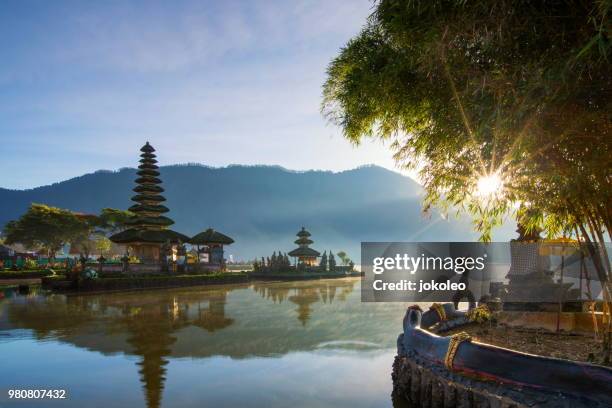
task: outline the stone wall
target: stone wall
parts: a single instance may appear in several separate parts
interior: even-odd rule
[[[488,391],[475,388],[453,381],[442,376],[431,369],[418,364],[404,357],[397,356],[394,361],[392,378],[394,384],[393,395],[394,399],[403,399],[407,402],[409,407],[446,407],[450,408],[455,407],[463,408],[472,407],[497,407],[501,408],[518,407],[527,407],[527,406],[509,398],[492,394]]]
[[[559,313],[541,312],[502,311],[497,313],[496,316],[499,323],[512,327],[535,329],[542,329],[551,332],[556,332],[558,323],[560,331],[593,335],[595,329],[595,321],[599,329],[603,327],[602,319],[604,315],[600,312],[593,313],[585,312],[563,312]]]
[[[42,283],[45,288],[61,291],[95,292],[100,291],[128,290],[178,287],[219,284],[245,283],[249,281],[249,275],[237,273],[235,274],[211,275],[163,276],[129,277],[117,278],[110,278],[87,280],[83,280],[77,283],[66,280],[43,279]]]

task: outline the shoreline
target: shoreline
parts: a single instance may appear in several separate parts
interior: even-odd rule
[[[58,279],[54,277],[47,277],[40,279],[36,282],[23,280],[19,281],[13,279],[10,284],[5,285],[0,280],[0,286],[16,286],[22,284],[35,284],[40,283],[43,289],[47,289],[57,293],[69,294],[92,293],[111,293],[124,291],[192,287],[229,284],[255,283],[260,282],[336,279],[348,278],[361,276],[360,271],[349,274],[267,274],[255,274],[248,272],[209,274],[195,275],[173,275],[106,278],[79,281],[77,288],[72,280]]]
[[[36,285],[41,284],[41,278],[13,278],[9,279],[0,279],[0,288],[15,287],[21,285]]]
[[[254,273],[250,273],[251,280],[272,281],[286,281],[307,280],[328,279],[332,279],[352,277],[361,277],[363,273],[355,271],[350,273],[335,274],[333,273],[318,273],[306,272],[298,274],[299,273],[272,273],[266,274]]]

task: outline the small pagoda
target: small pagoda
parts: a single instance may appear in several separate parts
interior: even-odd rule
[[[309,247],[313,242],[310,238],[311,235],[303,226],[302,229],[296,234],[298,238],[295,242],[299,247],[289,252],[288,255],[296,259],[296,264],[300,264],[308,266],[317,266],[317,258],[321,253]]]
[[[198,258],[198,262],[214,269],[224,269],[225,263],[223,246],[233,244],[234,240],[228,236],[211,228],[209,228],[191,238],[190,243],[197,247]]]
[[[141,261],[146,263],[159,262],[171,249],[172,245],[188,242],[190,238],[167,228],[175,222],[163,215],[170,210],[162,204],[166,199],[161,195],[165,190],[161,187],[162,181],[158,178],[160,175],[154,148],[148,142],[140,149],[142,153],[137,173],[138,177],[135,181],[137,185],[133,190],[136,194],[130,199],[136,203],[128,209],[136,215],[129,223],[130,228],[109,237],[112,242],[126,245],[129,254],[138,257]]]

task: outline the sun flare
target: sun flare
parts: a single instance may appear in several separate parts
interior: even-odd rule
[[[479,178],[476,185],[476,195],[482,198],[489,198],[499,196],[503,188],[503,181],[498,173],[491,173],[493,174],[484,175]]]

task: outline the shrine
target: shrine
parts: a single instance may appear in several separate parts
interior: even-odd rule
[[[301,264],[307,266],[317,266],[317,259],[320,255],[320,252],[316,251],[308,246],[314,242],[309,238],[311,235],[303,226],[302,229],[296,234],[298,238],[295,242],[299,247],[289,252],[288,255],[294,258],[296,265]]]
[[[197,247],[198,261],[199,265],[208,269],[219,269],[223,270],[225,267],[224,251],[223,246],[231,244],[235,241],[228,236],[217,231],[209,227],[208,229],[192,237],[189,242]]]

